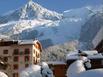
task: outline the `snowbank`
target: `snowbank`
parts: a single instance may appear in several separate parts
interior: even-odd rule
[[[40,65],[42,66],[36,65],[32,65],[29,67],[20,72],[20,77],[53,77],[53,72],[52,72],[50,68],[49,70],[49,67],[47,63],[44,62]]]
[[[87,62],[88,58],[86,59],[80,59],[72,63],[67,70],[67,77],[103,77],[103,68],[99,69],[87,70],[85,69],[84,64],[86,61],[87,67],[90,63],[91,62]]]
[[[41,67],[37,65],[31,65],[31,66],[27,68],[21,72],[20,73],[20,77],[42,77],[40,73],[42,73],[40,71]]]
[[[8,77],[6,74],[0,71],[0,77]]]

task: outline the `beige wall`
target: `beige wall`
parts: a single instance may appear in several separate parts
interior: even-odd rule
[[[11,66],[9,67],[8,68],[6,71],[4,69],[4,73],[5,71],[10,77],[12,77],[12,73],[14,73],[15,71],[15,73],[20,71],[21,70],[25,68],[25,64],[28,63],[29,65],[32,64],[32,60],[31,62],[32,58],[32,52],[33,48],[32,50],[32,45],[14,45],[10,46],[1,46],[0,49],[0,55],[3,59],[3,57],[8,57],[8,61],[4,63],[7,63]],[[15,49],[19,49],[19,52],[24,52],[26,48],[29,48],[30,50],[30,54],[28,55],[29,54],[25,55],[26,54],[18,55],[13,55],[14,48]],[[25,62],[24,60],[24,56],[30,56],[30,61],[29,62]],[[14,70],[13,67],[14,64],[18,64],[19,68],[18,70]],[[14,62],[13,59],[15,56],[18,56],[19,60],[18,62]],[[8,50],[8,54],[3,54],[4,49],[5,50]]]
[[[42,49],[38,48],[39,45],[36,46],[36,44],[32,45],[34,44],[20,44],[22,45],[17,44],[13,45],[15,44],[8,46],[0,46],[0,55],[2,58],[7,57],[8,59],[7,63],[6,61],[5,63],[9,64],[8,68],[5,70],[1,70],[8,74],[9,77],[13,77],[13,73],[18,73],[24,69],[25,69],[25,64],[26,64],[30,65],[35,63],[36,65],[39,61],[40,63],[40,50]],[[19,53],[20,53],[22,54],[15,55],[13,54],[14,50],[15,49],[19,49]],[[23,54],[25,50],[25,49],[29,48],[30,52],[30,54]],[[24,57],[26,56],[30,56],[29,61],[25,62]],[[20,67],[19,68],[15,70],[13,67],[14,64],[16,64]],[[18,62],[14,62],[13,60],[15,56],[16,57],[17,56],[19,61]],[[4,54],[3,52],[4,50],[8,50],[8,54]],[[17,77],[19,77],[18,75]]]

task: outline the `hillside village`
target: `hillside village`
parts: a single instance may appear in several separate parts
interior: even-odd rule
[[[55,47],[54,50],[52,49],[53,48],[49,49],[48,48],[49,54],[53,53],[53,54],[55,54],[55,57],[52,55],[48,55],[47,55],[47,51],[43,51],[42,46],[42,44],[37,40],[17,40],[19,41],[13,40],[2,40],[0,41],[0,45],[1,53],[0,51],[1,55],[0,58],[1,60],[0,67],[4,73],[5,72],[9,77],[18,77],[20,76],[19,72],[24,69],[32,65],[40,65],[41,62],[46,61],[49,66],[53,72],[54,76],[57,77],[66,77],[67,68],[68,68],[70,64],[74,62],[74,61],[78,59],[78,57],[79,51],[75,49],[74,48],[74,52],[69,52],[70,51],[68,48],[68,50],[64,48],[65,49],[61,50],[57,49],[56,51]],[[93,41],[94,45],[95,48],[94,48],[91,50],[86,51],[82,51],[82,53],[88,55],[88,57],[91,61],[92,65],[92,68],[90,69],[103,68],[103,61],[102,63],[103,55],[103,51],[102,53],[103,49],[102,45],[103,43],[103,38],[100,38],[99,34],[100,36],[101,30],[100,30],[95,37]],[[69,51],[64,54],[62,53],[59,53],[66,50],[67,51]],[[47,58],[46,56],[46,60],[44,56],[40,56],[42,55],[48,56]],[[51,60],[50,60],[49,57],[51,58],[56,58]],[[96,38],[99,38],[99,39],[98,41]],[[52,52],[54,51],[56,53],[54,53]],[[69,46],[68,43],[67,45]],[[59,51],[60,51],[61,52],[57,52]],[[51,52],[49,51],[51,50]],[[95,43],[94,41],[95,40]],[[45,54],[42,54],[43,53]]]

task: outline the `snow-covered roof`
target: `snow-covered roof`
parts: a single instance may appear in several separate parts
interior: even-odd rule
[[[3,39],[1,40],[0,41],[0,46],[4,46],[17,45],[33,45],[39,43],[39,44],[41,43],[37,40],[15,40],[9,39],[7,40]]]
[[[89,55],[93,55],[98,54],[98,51],[94,50],[91,50],[87,51],[82,51],[86,54]]]
[[[83,53],[89,55],[93,55],[98,54],[98,51],[94,50],[89,50],[85,51],[80,51]],[[68,56],[73,55],[78,55],[79,51],[77,50],[74,51],[69,53]]]
[[[99,54],[95,55],[89,55],[88,58],[91,59],[103,59],[103,55]],[[78,57],[80,56],[75,55],[77,56],[68,56],[67,54],[66,59],[67,60],[72,60],[80,58]]]
[[[87,54],[88,58],[91,59],[98,59],[102,58],[103,60],[103,55],[94,50],[92,51],[81,51],[86,54]],[[79,58],[78,55],[78,51],[74,52],[72,52],[68,54],[67,53],[66,60],[78,59]]]
[[[19,45],[30,44],[34,44],[39,40],[19,40],[18,43]]]
[[[65,62],[61,61],[48,61],[47,63],[49,64],[56,65],[67,64]]]

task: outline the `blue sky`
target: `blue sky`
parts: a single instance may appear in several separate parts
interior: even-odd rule
[[[94,6],[97,5],[95,6],[103,4],[103,0],[33,0],[33,1],[38,3],[44,7],[51,10],[59,12],[63,12],[63,11],[71,9],[78,8],[90,5]],[[0,0],[0,15],[4,13],[8,12],[12,10],[14,10],[22,6],[27,3],[28,0]]]

